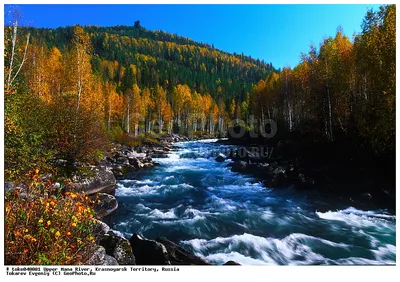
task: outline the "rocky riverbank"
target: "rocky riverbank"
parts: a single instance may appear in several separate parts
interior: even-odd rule
[[[80,163],[71,163],[63,159],[56,159],[53,165],[61,171],[69,172],[71,181],[64,185],[58,182],[53,183],[52,188],[56,194],[61,189],[61,193],[72,192],[83,192],[90,198],[94,200],[92,206],[96,213],[96,220],[97,224],[94,231],[96,243],[88,263],[90,265],[211,265],[207,261],[194,255],[163,236],[152,241],[135,232],[129,240],[117,231],[111,229],[102,219],[118,209],[118,202],[115,196],[116,182],[118,178],[123,178],[125,173],[149,168],[158,165],[152,158],[167,157],[168,153],[175,148],[173,142],[188,141],[193,139],[173,134],[165,136],[155,142],[147,142],[141,146],[133,147],[114,143],[112,147],[96,165]],[[5,187],[5,192],[12,191],[18,187],[20,197],[26,198],[30,192],[26,185],[19,183],[6,182]],[[50,180],[51,175],[44,175],[41,180]]]
[[[125,238],[118,232],[112,229],[106,224],[99,220],[96,231],[97,237],[97,245],[93,251],[93,254],[89,260],[89,265],[212,265],[207,261],[194,255],[168,239],[163,237],[156,238],[155,240],[150,240],[136,233],[133,234],[129,240]]]
[[[232,171],[248,174],[262,180],[265,186],[271,188],[292,188],[300,190],[312,190],[337,197],[352,206],[362,208],[386,208],[395,214],[395,198],[394,179],[387,168],[388,164],[383,161],[374,162],[370,156],[366,156],[359,152],[355,152],[347,144],[329,143],[312,144],[308,140],[287,138],[270,142],[263,142],[249,146],[252,142],[245,140],[221,140],[220,143],[237,145],[238,149],[226,156],[222,155],[217,157],[216,161],[231,160],[230,166]]]
[[[167,135],[157,143],[151,144],[145,144],[140,147],[131,147],[114,143],[111,150],[106,153],[104,157],[97,166],[91,166],[86,174],[79,177],[75,177],[73,184],[70,189],[84,191],[85,193],[98,200],[94,207],[99,219],[95,232],[97,237],[96,244],[97,244],[89,261],[89,265],[212,265],[207,261],[194,255],[168,239],[163,237],[156,238],[155,240],[150,240],[135,232],[129,240],[117,231],[111,229],[108,225],[100,220],[115,211],[118,207],[118,200],[114,197],[115,191],[116,179],[123,178],[124,174],[131,171],[136,171],[149,168],[158,165],[152,158],[161,158],[167,155],[172,149],[177,148],[172,144],[175,142],[192,140],[187,137],[183,137],[178,135]],[[226,265],[238,265],[236,262],[230,261]]]
[[[172,142],[187,141],[188,137],[183,137],[176,135],[167,135],[156,143],[147,143],[139,147],[131,147],[119,144],[112,144],[112,148],[106,153],[101,161],[97,165],[79,164],[75,164],[75,172],[72,177],[72,182],[66,188],[67,191],[82,191],[86,194],[92,197],[97,197],[100,202],[95,208],[96,212],[102,217],[108,215],[118,208],[118,203],[114,196],[116,187],[116,180],[123,177],[124,173],[150,168],[159,164],[151,158],[166,156],[174,147]],[[67,162],[63,160],[58,160],[55,162],[61,166],[65,166]]]

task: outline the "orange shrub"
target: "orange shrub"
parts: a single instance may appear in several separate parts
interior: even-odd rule
[[[41,180],[36,169],[27,175],[26,188],[22,193],[18,186],[13,192],[6,193],[5,208],[5,263],[9,265],[48,265],[85,264],[90,257],[95,241],[93,230],[95,225],[94,212],[90,205],[91,201],[85,194],[68,192],[62,195],[61,190],[55,191],[51,189],[52,185],[49,180]]]

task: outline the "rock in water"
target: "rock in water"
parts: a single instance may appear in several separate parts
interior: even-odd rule
[[[99,193],[91,196],[92,199],[96,199],[100,201],[96,203],[95,203],[93,207],[93,208],[96,213],[98,217],[104,217],[110,214],[118,208],[118,203],[115,197],[111,195],[103,193]]]
[[[234,261],[231,260],[229,261],[222,265],[242,265]]]
[[[142,166],[144,166],[142,162],[135,158],[133,158],[129,160],[130,165],[131,165],[136,169],[140,169],[144,167]]]
[[[106,254],[111,256],[115,258],[119,265],[135,265],[136,263],[135,258],[132,251],[132,248],[128,240],[118,235],[114,231],[109,231],[107,234],[103,235],[101,240],[100,240],[99,244],[105,248]]]
[[[124,240],[120,240],[116,246],[113,252],[113,256],[117,261],[119,265],[136,265],[136,261],[134,256],[133,253],[132,248],[128,240],[124,238],[122,239]]]
[[[164,237],[160,237],[155,240],[157,241],[165,246],[168,252],[169,258],[172,266],[173,265],[211,265],[209,262],[189,252],[173,242]]]
[[[102,236],[106,234],[110,231],[110,227],[105,223],[97,219],[92,219],[97,222],[94,228],[94,233],[98,235],[98,236]]]
[[[248,165],[247,162],[243,161],[235,161],[232,165],[232,169],[230,169],[234,172],[244,172],[246,169]]]
[[[226,159],[222,156],[221,155],[217,156],[215,160],[218,162],[224,162],[225,160]]]
[[[135,257],[137,265],[169,265],[171,264],[168,257],[168,253],[166,247],[162,244],[153,240],[149,240],[144,238],[135,232],[129,240],[132,247],[133,253]]]

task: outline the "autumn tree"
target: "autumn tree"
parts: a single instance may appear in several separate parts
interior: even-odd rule
[[[206,130],[207,121],[209,123],[211,123],[211,119],[210,121],[211,116],[210,114],[211,110],[212,102],[213,104],[212,98],[210,94],[207,94],[203,95],[203,105],[201,113],[201,130],[204,131]]]
[[[107,124],[107,129],[111,131],[111,126],[113,122],[118,123],[118,121],[122,119],[122,112],[121,110],[123,106],[123,99],[116,91],[115,85],[107,81],[104,85],[103,92],[105,103],[105,108]]]
[[[186,118],[188,117],[189,111],[189,107],[191,100],[191,91],[189,87],[190,86],[184,85],[179,84],[174,88],[173,93],[172,108],[174,112],[175,116],[175,121],[178,127],[179,128],[184,127],[182,128],[186,128],[188,123],[187,122]]]
[[[396,57],[396,5],[381,6],[378,12],[369,11],[364,19],[362,27],[362,33],[355,38],[355,51],[357,72],[358,88],[356,102],[358,110],[356,114],[356,122],[361,134],[376,151],[382,153],[388,150],[393,150],[395,142],[395,113]]]
[[[20,73],[23,66],[27,59],[27,56],[26,56],[30,40],[30,33],[27,34],[24,46],[20,46],[21,37],[19,39],[18,28],[20,23],[21,15],[20,11],[17,8],[9,12],[12,13],[12,26],[7,26],[5,34],[5,49],[8,51],[4,54],[7,62],[5,65],[5,85],[6,91],[10,91]]]
[[[75,26],[73,38],[72,42],[71,61],[72,78],[75,82],[75,89],[77,97],[77,101],[75,117],[75,127],[77,126],[80,107],[83,94],[89,93],[91,69],[90,61],[90,57],[89,53],[91,49],[90,39],[87,33],[79,26]]]
[[[5,156],[4,160],[5,166],[5,179],[12,180],[24,175],[31,165],[37,161],[37,147],[40,146],[42,140],[38,134],[30,134],[25,131],[29,117],[25,106],[29,104],[29,94],[23,86],[25,82],[23,74],[24,70],[24,66],[28,58],[27,54],[30,41],[30,34],[22,34],[19,28],[21,16],[19,9],[13,9],[9,12],[11,17],[11,21],[9,25],[4,27],[4,131]],[[34,107],[37,103],[33,103],[30,107]]]

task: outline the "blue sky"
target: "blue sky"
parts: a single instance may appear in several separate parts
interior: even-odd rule
[[[153,4],[143,5],[50,5],[19,5],[25,22],[36,27],[57,27],[77,24],[106,26],[119,25],[133,25],[135,20],[140,20],[142,26],[151,30],[162,30],[190,38],[194,40],[211,44],[218,48],[228,52],[243,53],[272,63],[277,68],[288,66],[294,67],[299,61],[301,52],[308,52],[310,44],[318,45],[324,37],[335,35],[337,27],[341,25],[345,34],[351,37],[353,33],[361,31],[361,24],[368,8],[378,9],[379,5],[366,4],[344,5],[274,5],[270,4],[256,5],[160,5]],[[5,9],[7,13],[7,4]]]

